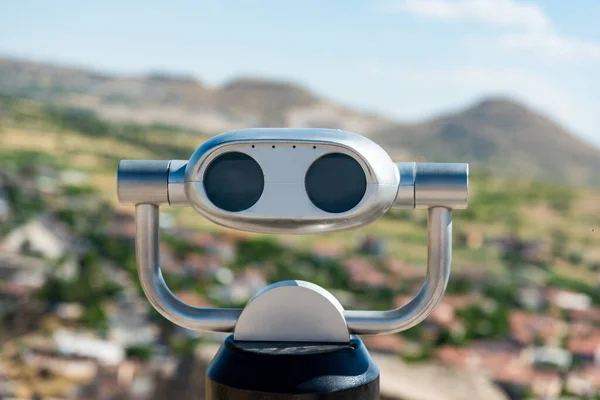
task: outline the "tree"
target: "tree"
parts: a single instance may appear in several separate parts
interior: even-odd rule
[[[86,327],[92,329],[101,331],[105,331],[109,329],[108,319],[103,307],[100,303],[96,303],[86,309],[80,319],[80,322]]]
[[[126,348],[126,354],[127,358],[135,359],[144,362],[148,361],[152,358],[153,352],[152,347],[148,345],[144,344],[136,344]]]
[[[497,304],[490,311],[479,305],[474,305],[457,311],[457,315],[463,319],[466,332],[465,339],[469,340],[480,339],[499,338],[506,337],[509,332],[509,311],[506,305]]]

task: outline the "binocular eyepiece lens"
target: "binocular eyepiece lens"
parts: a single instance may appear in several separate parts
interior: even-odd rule
[[[320,209],[329,213],[340,213],[348,211],[360,203],[366,191],[367,183],[363,167],[353,158],[343,153],[329,153],[315,160],[306,172],[304,185],[306,192],[311,202]],[[264,174],[258,162],[248,155],[240,152],[229,152],[217,156],[208,166],[204,174],[203,183],[204,189],[208,199],[217,207],[228,212],[238,212],[246,210],[253,206],[260,198],[264,189]]]
[[[252,206],[258,201],[262,194],[264,187],[264,177],[262,169],[254,159],[246,154],[238,152],[229,152],[216,157],[209,165],[204,173],[203,186],[209,200],[217,207],[230,212],[237,212],[245,210]]]
[[[345,212],[355,207],[362,199],[366,191],[367,182],[365,174],[360,164],[353,158],[345,154],[339,153],[331,153],[323,156],[316,160],[310,167],[305,176],[305,189],[312,203],[321,210],[331,213],[340,213]]]

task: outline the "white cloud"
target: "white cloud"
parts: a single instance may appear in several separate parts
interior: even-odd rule
[[[372,60],[368,60],[360,65],[364,74],[372,79],[378,79],[398,84],[405,84],[410,83],[424,87],[449,89],[450,88],[459,88],[459,91],[489,93],[502,93],[514,95],[518,97],[522,94],[541,94],[540,97],[565,98],[565,93],[559,90],[553,85],[551,80],[541,74],[518,68],[467,66],[449,67],[393,66]]]
[[[478,43],[483,48],[500,48],[512,51],[571,61],[578,60],[595,60],[600,59],[600,43],[593,42],[562,36],[553,29],[550,19],[540,7],[534,4],[512,0],[389,0],[388,4],[390,9],[427,18],[442,20],[479,22],[489,25],[504,27],[508,32],[495,37],[487,37],[466,38],[466,43]]]
[[[509,34],[505,34],[493,39],[493,42],[502,48],[527,53],[531,52],[552,58],[570,60],[581,60],[600,59],[600,44],[561,36],[550,30]]]
[[[513,0],[404,0],[396,1],[392,0],[388,5],[390,10],[399,11],[415,15],[442,20],[459,21],[471,21],[484,23],[497,26],[514,26],[531,29],[540,29],[549,25],[550,21],[541,8],[533,4],[527,3],[520,3]]]

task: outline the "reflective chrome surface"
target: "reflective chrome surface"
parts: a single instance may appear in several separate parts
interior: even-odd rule
[[[249,129],[221,134],[209,140],[194,153],[187,165],[185,177],[185,190],[191,205],[204,217],[218,224],[235,229],[258,232],[299,234],[320,233],[350,229],[365,225],[379,218],[392,206],[398,190],[399,174],[392,161],[384,150],[368,139],[349,132],[325,129]],[[367,179],[367,190],[361,201],[349,211],[338,213],[328,213],[315,206],[310,200],[306,192],[304,178],[311,164],[320,157],[330,153],[340,153],[348,155],[357,161],[362,167]],[[203,184],[204,173],[210,162],[220,155],[229,152],[240,152],[251,156],[260,166],[264,174],[264,191],[256,203],[245,211],[231,212],[218,208],[208,199]]]
[[[117,195],[120,203],[124,205],[134,205],[142,203],[149,203],[159,205],[169,205],[167,183],[170,160],[122,160],[119,164],[117,174]]]
[[[455,209],[466,209],[468,202],[468,164],[462,163],[427,163],[402,162],[396,163],[400,176],[400,185],[393,208],[398,209],[444,207]]]
[[[243,310],[234,330],[234,339],[244,341],[281,341],[339,343],[349,342],[350,337],[344,316],[344,309],[337,299],[329,292],[317,285],[302,281],[283,281],[268,286],[253,297]]]
[[[449,277],[451,260],[452,208],[466,208],[468,199],[468,164],[393,162],[381,148],[369,140],[348,132],[319,129],[310,130],[254,129],[227,133],[209,140],[196,151],[189,162],[183,160],[121,161],[118,171],[118,197],[121,204],[136,205],[136,258],[142,287],[148,299],[158,312],[176,324],[189,329],[231,332],[236,328],[236,336],[242,340],[311,340],[336,341],[350,334],[377,334],[403,331],[423,321],[437,305],[445,290]],[[161,273],[159,261],[159,205],[193,205],[197,211],[213,221],[233,228],[262,232],[309,233],[334,231],[364,225],[380,217],[393,205],[397,208],[429,208],[427,273],[421,290],[408,304],[395,310],[379,311],[344,311],[338,301],[325,290],[309,283],[285,282],[269,286],[251,300],[245,309],[202,309],[193,307],[177,299],[167,287]],[[221,152],[241,148],[260,161],[265,172],[265,194],[260,207],[251,206],[248,213],[227,213],[211,208],[202,189],[201,173],[209,161]],[[359,204],[347,213],[333,214],[311,208],[306,193],[301,193],[303,176],[311,161],[332,151],[351,155],[364,169],[367,180],[367,192]],[[284,187],[266,190],[269,183],[274,188],[283,183]],[[281,151],[272,152],[273,147],[282,147]],[[235,328],[239,318],[242,324]]]
[[[187,160],[171,160],[169,165],[168,184],[168,193],[169,205],[174,206],[180,206],[189,205],[189,202],[185,193],[184,179],[185,175],[185,171],[187,164]]]
[[[398,332],[411,328],[422,321],[431,313],[442,297],[448,282],[451,262],[452,230],[451,210],[440,207],[429,209],[428,236],[428,255],[427,272],[424,284],[418,294],[406,305],[397,309],[384,311],[345,311],[344,314],[349,332],[355,334],[378,334]],[[165,283],[160,270],[159,262],[158,207],[154,205],[143,204],[136,207],[136,255],[139,275],[144,292],[151,303],[165,318],[187,329],[232,332],[242,313],[242,309],[203,309],[192,307],[182,302],[171,293]],[[307,307],[305,292],[280,292],[283,296],[277,302],[271,301],[264,302],[258,298],[264,293],[269,293],[268,300],[272,300],[276,291],[266,290],[257,295],[248,306],[249,311],[246,318],[258,319],[256,310],[266,310],[270,307],[275,307],[292,319],[306,317],[320,320],[319,313],[315,308]],[[273,328],[278,324],[274,320],[271,326],[266,325],[273,314],[264,314],[259,325],[254,321],[245,321],[240,334],[248,340],[258,340],[259,326]],[[295,332],[294,330],[274,329],[269,334],[268,329],[261,332],[268,337],[273,335],[280,339],[297,340],[299,335],[306,332]],[[321,302],[319,309],[339,310],[338,301],[317,291],[313,299]],[[316,333],[325,337],[329,332],[331,341],[340,334],[334,319],[330,328],[336,331],[321,330]],[[295,307],[282,307],[294,303]],[[332,318],[333,313],[327,317]]]
[[[228,132],[220,134],[208,140],[197,149],[191,156],[185,177],[185,181],[196,181],[201,180],[198,175],[199,170],[202,166],[201,160],[209,155],[211,151],[228,144],[237,144],[255,142],[291,143],[293,142],[314,145],[334,145],[341,148],[345,148],[357,155],[364,160],[369,160],[372,173],[380,183],[398,183],[397,173],[394,169],[390,169],[387,162],[389,155],[378,145],[369,139],[354,133],[340,130],[313,128],[302,129],[286,128],[255,128]],[[378,157],[382,157],[381,162],[375,162]]]
[[[415,174],[415,206],[418,208],[427,208],[440,206],[455,209],[466,209],[468,202],[468,164],[464,163],[417,163]]]
[[[400,162],[395,164],[398,169],[400,177],[399,189],[398,190],[393,208],[398,209],[411,209],[415,208],[415,183],[416,167],[417,163],[413,162]]]
[[[151,304],[159,313],[172,322],[187,329],[232,332],[242,309],[212,309],[192,307],[178,299],[167,287],[162,275],[159,262],[160,257],[159,250],[159,209],[156,205],[148,204],[141,204],[136,206],[136,258],[139,276],[143,290]]]
[[[430,314],[440,301],[445,291],[449,278],[451,266],[452,231],[452,211],[441,207],[429,208],[428,235],[428,250],[427,271],[425,281],[417,295],[407,304],[397,309],[384,311],[346,311],[345,315],[350,332],[356,334],[381,334],[399,332],[410,328],[421,322]]]

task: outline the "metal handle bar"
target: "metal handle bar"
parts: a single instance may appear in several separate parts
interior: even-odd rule
[[[402,177],[395,208],[428,208],[428,253],[426,278],[419,292],[408,304],[396,309],[384,311],[345,311],[344,315],[350,332],[356,334],[379,334],[397,332],[411,328],[426,318],[439,302],[447,286],[450,271],[452,242],[452,208],[466,208],[468,166],[464,164],[410,163],[396,163]],[[169,204],[169,191],[174,190],[179,191],[176,174],[170,172],[169,167],[174,162],[181,171],[182,162],[170,161],[149,161],[145,166],[145,171],[154,168],[151,172],[147,172],[144,178],[144,184],[131,191],[126,185],[119,186],[119,198],[136,205],[136,256],[138,271],[144,293],[158,312],[171,321],[187,329],[232,332],[243,309],[218,309],[193,307],[179,300],[168,288],[161,274],[159,247],[159,204]],[[140,201],[140,196],[149,196],[150,200]],[[149,186],[149,191],[139,190]]]
[[[345,317],[350,332],[356,334],[380,334],[404,331],[420,323],[432,312],[442,298],[448,283],[451,267],[452,233],[452,210],[442,207],[433,207],[428,210],[428,249],[426,278],[421,288],[415,297],[408,303],[400,308],[384,311],[357,311],[351,310],[345,311]]]

